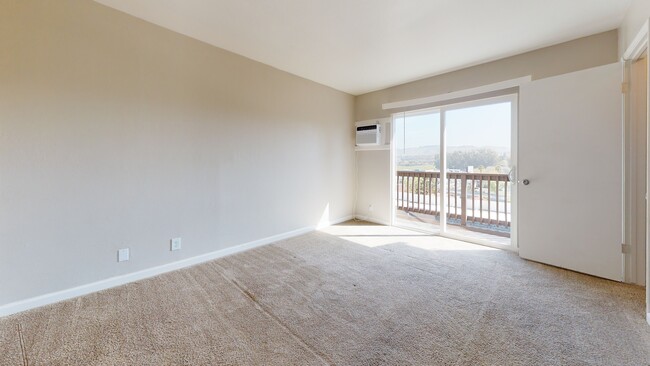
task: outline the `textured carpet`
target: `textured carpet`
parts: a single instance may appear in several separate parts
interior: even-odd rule
[[[393,228],[349,223],[161,276],[0,319],[0,364],[5,365],[382,365],[650,365],[650,328],[645,321],[643,288],[616,283],[519,259],[515,254]]]

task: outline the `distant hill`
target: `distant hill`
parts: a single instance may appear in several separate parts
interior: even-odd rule
[[[440,145],[431,145],[429,146],[425,146],[414,148],[408,148],[402,153],[401,148],[397,153],[398,155],[407,156],[434,156],[439,154],[440,149]],[[447,152],[450,153],[457,151],[469,151],[481,149],[490,149],[496,151],[499,155],[506,154],[510,155],[510,147],[490,146],[483,146],[479,147],[473,146],[447,146]]]

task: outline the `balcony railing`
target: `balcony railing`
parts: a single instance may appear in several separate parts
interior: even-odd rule
[[[503,236],[509,236],[511,221],[511,214],[509,178],[507,174],[479,173],[466,173],[448,172],[446,185],[447,189],[446,195],[448,223],[482,231],[492,231]],[[397,171],[397,208],[408,213],[417,213],[435,216],[440,216],[440,172],[425,172]]]

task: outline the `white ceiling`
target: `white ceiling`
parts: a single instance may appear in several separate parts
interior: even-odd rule
[[[164,27],[288,72],[355,95],[517,54],[538,48],[617,28],[632,0],[95,0],[101,3]]]

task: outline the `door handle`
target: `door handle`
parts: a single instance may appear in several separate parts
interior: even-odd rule
[[[527,185],[526,186],[530,184],[530,181],[527,179],[525,179],[522,181],[523,185]]]

